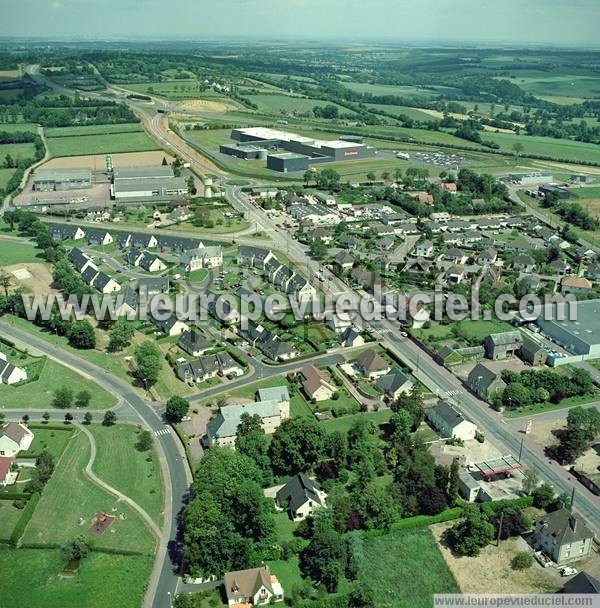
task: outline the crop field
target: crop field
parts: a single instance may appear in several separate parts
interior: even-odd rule
[[[30,123],[23,122],[21,123],[0,123],[0,131],[9,132],[11,133],[16,132],[37,132],[37,125]]]
[[[163,97],[170,100],[175,100],[192,99],[200,95],[205,96],[206,95],[210,96],[212,90],[201,90],[196,79],[191,80],[177,80],[157,82],[128,84],[121,85],[126,89],[142,94],[155,95]]]
[[[160,466],[156,453],[153,449],[147,452],[141,452],[135,447],[139,437],[140,432],[137,427],[130,425],[119,425],[112,427],[105,427],[98,424],[92,424],[89,429],[97,440],[97,454],[94,466],[94,472],[102,479],[137,502],[153,519],[158,525],[162,525],[163,511],[163,485]]]
[[[274,94],[259,94],[257,95],[245,95],[249,100],[258,105],[259,111],[270,113],[305,112],[311,111],[315,106],[336,105],[341,113],[353,113],[351,110],[324,100],[296,97]]]
[[[58,157],[88,155],[114,153],[145,151],[156,150],[160,147],[144,132],[133,132],[129,133],[99,134],[95,135],[55,137],[48,138],[48,144],[51,156]]]
[[[89,439],[80,432],[72,438],[58,463],[52,476],[43,491],[42,495],[24,535],[24,543],[57,544],[62,545],[79,535],[86,537],[98,547],[139,551],[150,556],[155,550],[155,539],[142,520],[134,510],[92,482],[83,472],[90,456],[90,449]],[[92,524],[92,518],[100,511],[117,517],[103,535],[92,534],[88,530]],[[125,519],[119,518],[120,514],[125,515]]]
[[[16,169],[12,169],[0,168],[0,190],[4,189],[12,176],[16,171]]]
[[[393,95],[421,100],[428,100],[436,98],[441,93],[445,93],[449,94],[456,90],[449,87],[428,87],[427,89],[414,86],[402,86],[382,84],[376,84],[352,82],[343,82],[344,86],[351,90],[361,93],[367,93],[378,96]]]
[[[114,555],[92,552],[81,564],[75,576],[64,578],[59,576],[66,563],[60,558],[60,549],[11,549],[0,546],[0,571],[12,575],[0,577],[0,594],[4,608],[17,608],[21,606],[44,606],[48,608],[62,608],[66,606],[78,606],[88,608],[128,608],[141,605],[147,582],[153,564],[151,556],[134,556]]]
[[[44,130],[46,136],[50,138],[74,136],[83,136],[122,133],[141,132],[143,129],[140,123],[123,123],[121,124],[93,125],[68,127],[48,128]]]
[[[428,526],[394,532],[380,537],[367,538],[364,542],[364,564],[377,564],[377,568],[370,568],[364,574],[373,589],[377,589],[374,599],[376,608],[430,608],[434,593],[459,593],[460,589],[446,564]]]
[[[403,115],[413,120],[428,122],[433,122],[437,119],[435,117],[423,111],[413,107],[392,105],[380,104],[367,104],[367,107],[377,110],[383,111],[390,115],[397,116]]]
[[[600,99],[600,79],[574,75],[552,75],[540,72],[539,75],[520,77],[510,80],[515,84],[525,91],[537,96],[548,97],[558,97],[580,99]]]

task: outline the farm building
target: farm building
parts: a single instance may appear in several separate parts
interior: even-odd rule
[[[35,172],[33,180],[33,190],[46,192],[51,191],[57,191],[83,189],[90,188],[92,184],[92,174],[90,169],[82,169],[74,168],[72,169],[49,169],[45,170],[41,169]]]
[[[186,196],[188,192],[188,187],[184,178],[174,176],[172,168],[167,165],[144,167],[126,167],[113,170],[113,182],[111,186],[111,196],[118,202],[170,201],[174,198]]]

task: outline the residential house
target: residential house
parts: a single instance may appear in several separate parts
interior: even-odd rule
[[[434,247],[432,241],[426,238],[425,240],[418,242],[414,250],[417,257],[424,257],[426,258],[432,256],[434,251]]]
[[[91,257],[80,249],[74,246],[69,252],[68,257],[69,261],[77,271],[81,274],[90,266],[96,268]]]
[[[248,608],[252,606],[268,605],[273,602],[282,602],[284,598],[284,591],[276,576],[272,575],[267,567],[261,567],[246,570],[236,571],[226,573],[224,579],[224,586],[227,603],[230,608]]]
[[[195,357],[200,357],[213,347],[212,345],[204,336],[194,329],[189,331],[185,331],[182,333],[178,342],[178,346],[187,353]]]
[[[413,383],[407,375],[397,367],[394,367],[385,375],[378,379],[375,385],[376,389],[390,399],[396,399],[401,395],[399,394],[408,393],[413,387]]]
[[[467,261],[468,257],[465,252],[461,249],[457,248],[449,248],[443,255],[443,261],[453,263],[451,264],[459,265],[463,264]]]
[[[569,594],[600,594],[600,580],[590,575],[589,573],[582,571],[568,581],[560,593]]]
[[[523,341],[522,334],[518,331],[510,331],[490,335],[485,338],[484,345],[487,359],[498,360],[505,359],[509,357],[515,356],[520,349]]]
[[[342,238],[339,242],[339,246],[344,249],[351,251],[353,251],[357,249],[360,243],[359,239],[354,236],[350,235]]]
[[[281,509],[287,511],[293,521],[300,521],[311,515],[318,509],[324,507],[327,495],[317,484],[303,473],[298,473],[284,484],[277,492],[275,497],[276,505]]]
[[[576,250],[576,255],[577,259],[582,260],[593,260],[596,256],[595,250],[587,246],[582,246]]]
[[[275,257],[271,250],[256,247],[240,245],[238,249],[237,262],[240,265],[244,265],[264,269],[267,262],[271,259]]]
[[[166,270],[167,266],[159,257],[152,253],[145,251],[142,252],[135,265],[139,267],[148,272],[158,272]]]
[[[309,400],[317,402],[330,400],[336,391],[336,387],[326,375],[313,365],[308,365],[300,370],[299,377],[303,390]]]
[[[131,286],[127,286],[126,290],[122,297],[118,295],[115,302],[115,312],[117,316],[125,316],[134,319],[138,309],[138,294]]]
[[[354,267],[350,274],[351,279],[363,289],[367,292],[372,293],[374,292],[377,285],[381,285],[382,280],[380,274],[375,271],[371,271],[361,267]]]
[[[342,271],[350,270],[354,264],[354,260],[352,256],[346,251],[340,251],[333,259],[333,263],[339,267]]]
[[[562,565],[587,558],[591,555],[594,534],[582,518],[563,508],[539,518],[536,523],[532,538],[534,546],[545,553],[558,565]]]
[[[330,317],[326,322],[327,327],[333,331],[337,334],[343,334],[352,324],[352,318],[349,313],[339,313],[341,314],[332,313]]]
[[[18,367],[9,362],[6,355],[2,352],[0,352],[0,383],[3,384],[12,385],[27,380],[27,372],[24,368]]]
[[[206,246],[202,245],[194,249],[184,251],[180,258],[179,263],[182,268],[187,272],[192,272],[199,269],[208,268],[215,268],[223,265],[223,254],[222,247],[218,246]]]
[[[519,358],[533,366],[537,366],[545,364],[548,356],[547,352],[543,347],[532,340],[525,339],[522,344],[518,352]]]
[[[184,322],[178,319],[174,313],[169,313],[169,311],[163,311],[157,308],[158,309],[153,310],[150,319],[160,331],[172,337],[175,336],[179,336],[185,331],[190,331],[189,326]]]
[[[180,365],[177,370],[178,377],[183,381],[189,383],[200,383],[217,376],[236,377],[242,376],[244,371],[240,364],[236,362],[230,354],[224,350],[215,354],[202,356],[190,362]]]
[[[356,347],[364,345],[365,341],[360,332],[356,327],[350,325],[344,332],[341,337],[342,343],[344,347],[349,348]]]
[[[586,278],[592,281],[600,281],[600,262],[592,262],[588,267],[585,273]]]
[[[113,293],[120,291],[121,287],[119,283],[117,282],[104,272],[100,271],[96,276],[92,284],[97,290],[104,294],[108,294]]]
[[[446,182],[441,184],[442,190],[443,190],[452,194],[456,194],[458,191],[458,187],[456,183],[450,182]]]
[[[482,363],[478,363],[469,374],[467,380],[467,385],[476,395],[485,400],[490,400],[496,394],[501,392],[506,388],[506,384],[502,379],[500,375]]]
[[[291,279],[287,282],[286,291],[289,295],[294,295],[299,302],[313,299],[317,294],[316,288],[303,277],[301,275],[294,273]]]
[[[21,423],[9,422],[0,429],[0,455],[11,458],[17,455],[19,452],[28,450],[35,436],[28,427]]]
[[[454,285],[458,285],[464,280],[466,275],[466,271],[464,267],[454,265],[448,268],[445,273],[444,277],[447,284]]]
[[[437,429],[441,437],[446,438],[456,438],[465,441],[474,439],[477,431],[477,426],[468,420],[452,405],[448,402],[444,401],[439,404],[427,410],[427,416],[433,427]]]
[[[408,279],[415,281],[419,281],[423,279],[425,275],[431,271],[435,267],[432,261],[420,258],[407,262],[404,271]]]
[[[86,234],[82,228],[77,226],[53,224],[50,228],[50,233],[53,239],[57,241],[66,240],[80,240],[84,239]]]
[[[552,269],[552,274],[559,276],[565,276],[571,273],[571,266],[565,261],[561,259],[552,261],[549,265]]]
[[[530,255],[526,254],[520,254],[516,256],[513,265],[513,269],[526,273],[530,273],[534,271],[536,266],[535,261]]]
[[[374,349],[370,348],[362,352],[355,364],[355,367],[358,372],[370,380],[377,379],[385,375],[390,371],[390,366]]]
[[[482,251],[477,255],[476,260],[477,264],[483,267],[488,267],[492,265],[497,261],[498,257],[498,253],[496,249],[492,248],[489,248]]]
[[[561,281],[561,292],[564,294],[587,294],[593,287],[592,281],[584,277],[563,277]]]
[[[138,279],[138,290],[140,294],[144,294],[148,296],[152,296],[164,293],[168,293],[170,286],[169,277],[143,277]]]
[[[13,459],[9,457],[4,456],[0,456],[0,488],[4,487],[8,484],[10,477],[11,470]]]

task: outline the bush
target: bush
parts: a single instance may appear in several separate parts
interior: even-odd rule
[[[528,551],[524,551],[519,553],[512,559],[511,564],[512,568],[516,570],[524,570],[530,568],[533,564],[533,557]]]
[[[10,537],[10,544],[15,548],[24,532],[26,527],[30,520],[39,501],[40,497],[40,493],[34,493],[23,510],[16,524]]]

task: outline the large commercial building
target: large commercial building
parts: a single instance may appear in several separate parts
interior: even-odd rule
[[[251,145],[245,145],[241,144],[237,145],[220,145],[220,152],[227,155],[232,156],[246,160],[255,159],[265,160],[267,157],[267,151],[263,148]]]
[[[376,150],[360,142],[343,140],[320,140],[288,132],[262,127],[232,129],[231,138],[240,144],[233,146],[221,146],[221,152],[239,157],[246,147],[252,150],[251,154],[255,154],[257,149],[270,150],[267,159],[267,167],[273,170],[281,172],[292,172],[306,170],[309,165],[328,162],[336,162],[366,158],[375,156]],[[248,156],[254,158],[261,158],[261,156]]]
[[[47,192],[50,191],[58,191],[82,189],[90,188],[92,184],[92,174],[90,169],[82,169],[75,168],[71,169],[55,169],[39,170],[34,173],[33,184],[34,190]]]
[[[552,309],[551,315],[540,314],[536,322],[542,333],[574,355],[583,355],[587,358],[593,358],[600,357],[600,324],[598,320],[600,316],[600,299],[581,301],[576,302],[576,320],[569,320],[569,306],[565,307],[564,320],[559,320],[556,305]]]
[[[543,183],[550,183],[554,181],[553,174],[547,171],[530,171],[532,172],[510,173],[507,178],[512,182],[523,185],[533,185]]]
[[[157,166],[116,168],[113,172],[113,182],[111,186],[111,194],[116,201],[121,203],[134,202],[154,202],[167,201],[185,196],[189,193],[185,178],[174,176],[172,168],[166,164]]]

